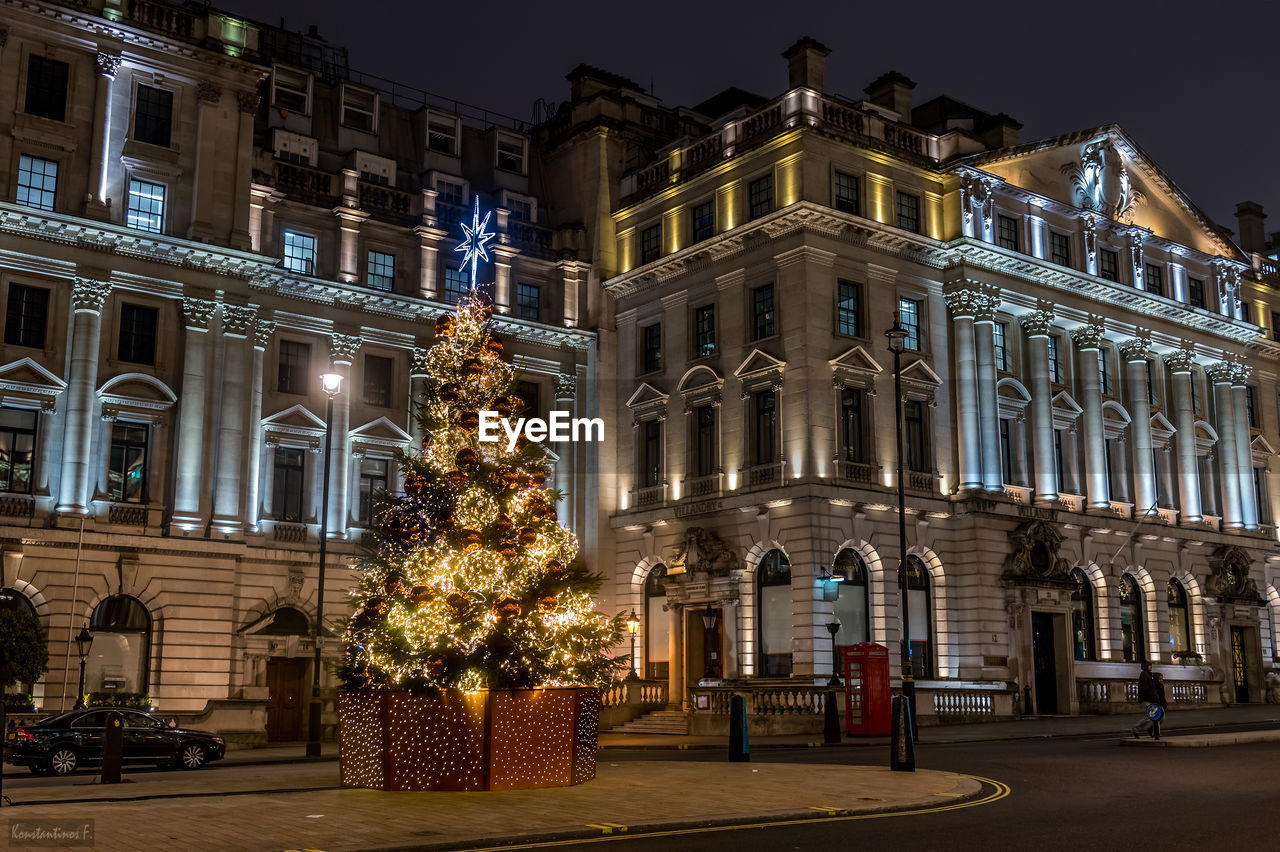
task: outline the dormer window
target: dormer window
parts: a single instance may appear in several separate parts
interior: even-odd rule
[[[496,164],[498,169],[519,174],[525,174],[526,168],[526,149],[527,141],[522,135],[498,130],[497,137],[497,155]]]
[[[312,77],[308,73],[276,65],[273,69],[272,96],[272,106],[278,109],[310,115],[310,101],[312,89]]]
[[[342,89],[342,103],[341,122],[343,126],[367,133],[377,133],[378,96],[376,92],[343,84]]]
[[[457,156],[459,149],[459,119],[455,116],[437,112],[429,112],[427,120],[427,141],[429,150],[450,156]]]

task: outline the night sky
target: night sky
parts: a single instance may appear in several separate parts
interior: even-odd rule
[[[887,2],[834,4],[746,0],[710,4],[644,2],[547,3],[433,2],[262,0],[216,0],[213,5],[302,32],[314,23],[329,42],[349,47],[351,67],[528,121],[537,98],[558,102],[569,97],[564,74],[581,62],[631,77],[670,105],[693,105],[731,85],[771,97],[787,88],[786,64],[779,54],[799,36],[811,35],[831,48],[827,72],[827,91],[857,99],[865,85],[886,70],[896,69],[916,81],[915,104],[944,93],[990,112],[1006,112],[1023,123],[1021,142],[1114,122],[1119,123],[1210,217],[1235,230],[1235,203],[1249,198],[1268,207],[1267,231],[1280,231],[1280,182],[1275,161],[1280,130],[1280,53],[1275,44],[1280,7],[1270,4],[1200,3],[962,3]]]

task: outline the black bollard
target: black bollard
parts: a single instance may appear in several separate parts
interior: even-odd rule
[[[915,771],[915,759],[914,742],[912,734],[912,721],[909,707],[905,696],[899,694],[892,697],[892,729],[890,769],[896,771]]]
[[[731,715],[729,757],[729,762],[750,762],[750,753],[744,696],[734,694],[731,698]]]
[[[107,714],[103,738],[103,752],[101,776],[101,783],[108,784],[120,783],[123,745],[123,715],[117,712],[111,712]]]
[[[842,735],[840,727],[838,707],[835,692],[826,692],[824,696],[824,744],[839,744],[842,740]]]

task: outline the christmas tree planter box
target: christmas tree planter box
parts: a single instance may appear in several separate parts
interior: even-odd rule
[[[340,696],[341,786],[400,791],[472,791],[522,789],[576,785],[595,778],[600,694],[595,688],[547,688],[539,689],[465,693],[458,690],[443,690],[431,696],[387,691],[346,692]]]

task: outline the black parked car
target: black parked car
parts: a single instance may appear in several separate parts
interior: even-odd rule
[[[208,762],[221,759],[225,752],[225,741],[211,732],[174,727],[150,714],[133,708],[107,707],[97,706],[61,714],[15,730],[9,737],[8,759],[17,766],[28,766],[32,773],[66,775],[80,767],[101,764],[107,713],[118,712],[124,717],[123,740],[123,763],[128,764],[154,764],[169,768],[198,769]]]

